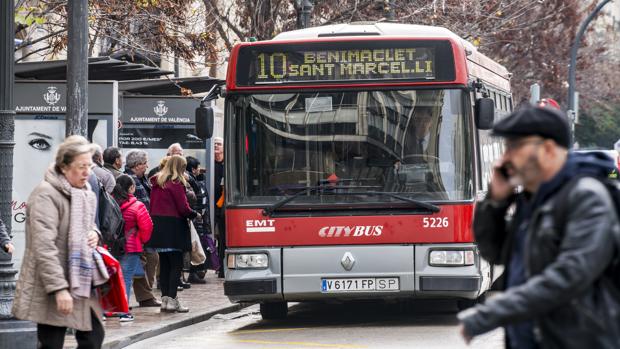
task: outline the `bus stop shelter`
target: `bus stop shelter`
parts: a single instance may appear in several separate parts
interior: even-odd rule
[[[149,167],[156,167],[170,144],[178,142],[184,147],[186,156],[190,155],[197,158],[210,174],[212,165],[210,143],[195,136],[195,111],[201,98],[195,96],[206,92],[215,84],[220,84],[221,80],[205,76],[184,78],[170,78],[173,72],[141,64],[132,63],[108,57],[89,57],[88,114],[88,138],[102,147],[118,146],[124,154],[131,149],[141,149],[149,153]],[[42,178],[45,171],[53,160],[56,148],[64,139],[66,114],[66,82],[67,60],[19,63],[15,65],[15,138],[12,205],[13,233],[17,251],[24,251],[25,240],[24,229],[26,202],[29,194]],[[14,261],[19,269],[22,256],[15,255]],[[207,180],[207,187],[211,193],[211,180]]]

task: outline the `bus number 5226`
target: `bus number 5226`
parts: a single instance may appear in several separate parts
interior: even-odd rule
[[[449,222],[447,217],[424,217],[423,220],[423,227],[426,228],[442,228],[447,227],[449,226]]]

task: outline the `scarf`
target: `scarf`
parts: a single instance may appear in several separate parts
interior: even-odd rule
[[[92,287],[101,285],[108,281],[109,276],[102,259],[98,252],[94,249],[88,246],[88,233],[95,228],[94,220],[96,208],[96,199],[95,195],[87,186],[83,188],[76,188],[72,186],[63,175],[59,176],[60,182],[64,189],[70,193],[71,199],[70,209],[68,242],[69,258],[69,275],[70,293],[75,298],[90,298]]]

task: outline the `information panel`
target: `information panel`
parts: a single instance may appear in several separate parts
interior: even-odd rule
[[[197,101],[191,98],[185,97],[161,96],[123,96],[121,103],[121,116],[122,126],[118,134],[118,146],[124,149],[138,148],[145,149],[157,149],[166,150],[172,143],[180,143],[184,149],[194,149],[205,150],[205,140],[202,140],[195,135],[195,110],[198,105]],[[154,161],[160,159],[157,157]]]
[[[304,45],[266,44],[254,46],[242,47],[239,52],[239,62],[237,70],[237,85],[242,86],[251,86],[289,84],[379,81],[414,81],[435,80],[446,81],[454,79],[454,66],[450,43],[446,41],[360,41],[341,43],[311,43]]]
[[[194,128],[173,128],[137,127],[134,126],[130,127],[125,127],[119,131],[118,142],[120,148],[150,148],[167,149],[172,143],[180,143],[184,149],[205,149],[205,141],[194,135]]]

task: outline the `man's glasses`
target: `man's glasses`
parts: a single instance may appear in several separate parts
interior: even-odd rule
[[[522,139],[520,140],[513,140],[507,141],[504,143],[505,151],[507,152],[511,152],[519,149],[528,144],[541,145],[544,141],[545,140],[537,139]]]

